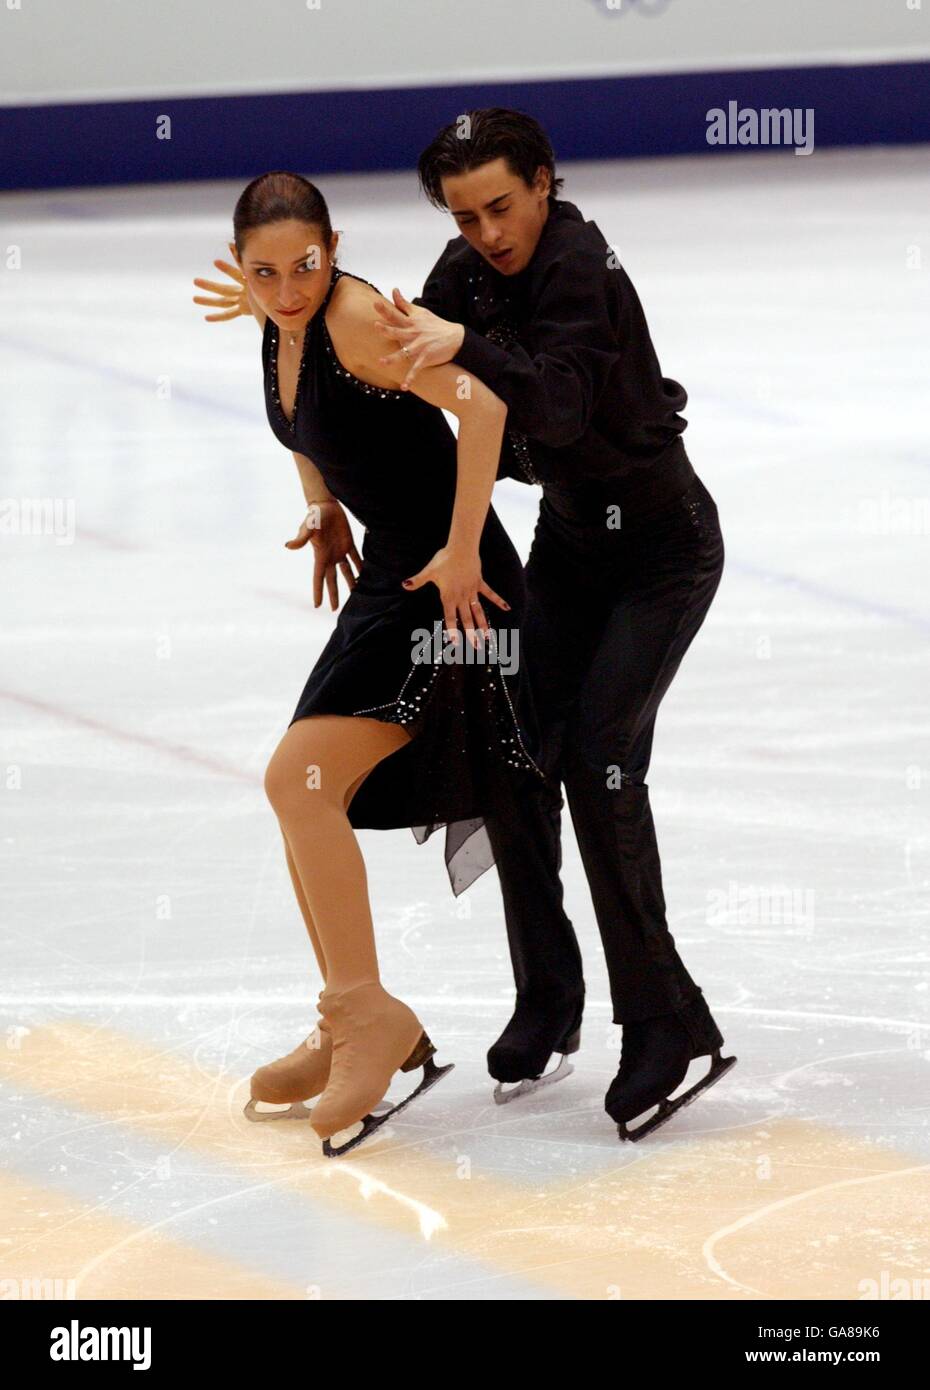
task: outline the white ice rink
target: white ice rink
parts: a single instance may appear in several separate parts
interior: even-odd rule
[[[438,836],[420,848],[408,831],[363,832],[384,983],[417,1010],[452,1075],[354,1158],[327,1162],[306,1124],[250,1125],[241,1114],[251,1070],[294,1046],[313,1024],[320,979],[292,893],[262,774],[334,618],[311,607],[311,553],[284,550],[304,511],[295,465],[263,417],[259,336],[252,321],[205,324],[190,282],[225,251],[239,182],[21,194],[2,197],[2,605],[3,815],[0,1277],[74,1279],[77,1296],[367,1299],[860,1298],[881,1281],[930,1277],[930,998],[926,925],[930,884],[930,429],[930,158],[923,148],[567,165],[565,190],[616,247],[642,298],[663,369],[688,387],[688,453],[719,505],[728,557],[720,592],[659,714],[650,778],[672,934],[740,1061],[733,1072],[651,1140],[622,1147],[602,1105],[619,1056],[598,935],[566,811],[565,887],[586,962],[588,1003],[575,1073],[559,1086],[503,1108],[493,1105],[484,1054],[509,1016],[513,989],[495,873],[456,902],[449,893]],[[453,229],[403,175],[323,178],[346,269],[413,296]],[[507,482],[494,501],[525,557],[539,491]],[[23,503],[57,506],[55,524],[28,535]]]

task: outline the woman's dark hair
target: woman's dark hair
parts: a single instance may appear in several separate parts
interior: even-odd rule
[[[505,158],[513,172],[519,176],[531,187],[540,165],[548,170],[551,182],[549,198],[553,202],[564,180],[555,177],[555,155],[549,140],[541,125],[532,117],[515,110],[504,108],[486,108],[468,112],[443,128],[418,158],[418,175],[420,184],[431,204],[442,209],[447,207],[442,191],[441,177],[468,172],[499,157]]]
[[[255,178],[245,187],[236,204],[233,216],[234,240],[237,251],[241,257],[246,234],[255,228],[285,220],[294,220],[318,225],[321,229],[324,245],[328,250],[333,234],[329,211],[324,197],[316,186],[299,174],[279,170],[265,173]]]

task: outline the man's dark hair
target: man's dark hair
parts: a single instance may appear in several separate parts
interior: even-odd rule
[[[421,187],[432,204],[440,208],[447,207],[442,191],[442,177],[468,172],[500,157],[505,158],[511,169],[530,187],[540,166],[547,169],[551,178],[550,203],[554,200],[564,180],[555,177],[555,155],[543,127],[529,115],[508,108],[486,108],[467,112],[455,121],[442,128],[418,159],[418,176]]]

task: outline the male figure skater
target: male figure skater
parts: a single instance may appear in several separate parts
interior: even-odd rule
[[[474,111],[442,129],[419,158],[420,184],[434,205],[448,209],[459,227],[413,303],[395,291],[393,308],[380,303],[387,362],[406,358],[408,384],[421,368],[452,361],[487,384],[509,407],[502,473],[543,485],[540,513],[526,572],[528,600],[522,643],[522,691],[542,732],[542,755],[564,784],[603,943],[615,1022],[622,1025],[622,1060],[604,1103],[622,1138],[640,1139],[716,1079],[736,1060],[719,1056],[724,1041],[700,990],[687,972],[668,929],[656,838],[646,782],[658,706],[708,609],[721,578],[724,554],[716,506],[688,459],[683,443],[685,390],[662,375],[636,291],[598,227],[557,194],[553,149],[540,124],[520,112],[497,108]],[[504,1100],[565,1073],[564,1055],[578,1048],[585,986],[578,943],[562,903],[560,817],[541,801],[516,804],[487,822],[502,888],[517,995],[514,1016],[487,1055],[491,1077],[520,1084],[495,1096]],[[704,1079],[672,1102],[692,1059],[710,1054],[713,1062]],[[628,1123],[655,1105],[659,1111],[633,1130]],[[556,1071],[542,1075],[553,1052],[563,1054]]]

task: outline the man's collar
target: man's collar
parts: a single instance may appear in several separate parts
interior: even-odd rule
[[[514,275],[509,277],[500,277],[513,282],[517,287],[525,284],[551,239],[555,227],[567,221],[584,221],[583,216],[575,205],[565,200],[556,199],[550,202],[548,215],[542,228],[539,239],[533,253],[525,267]]]

